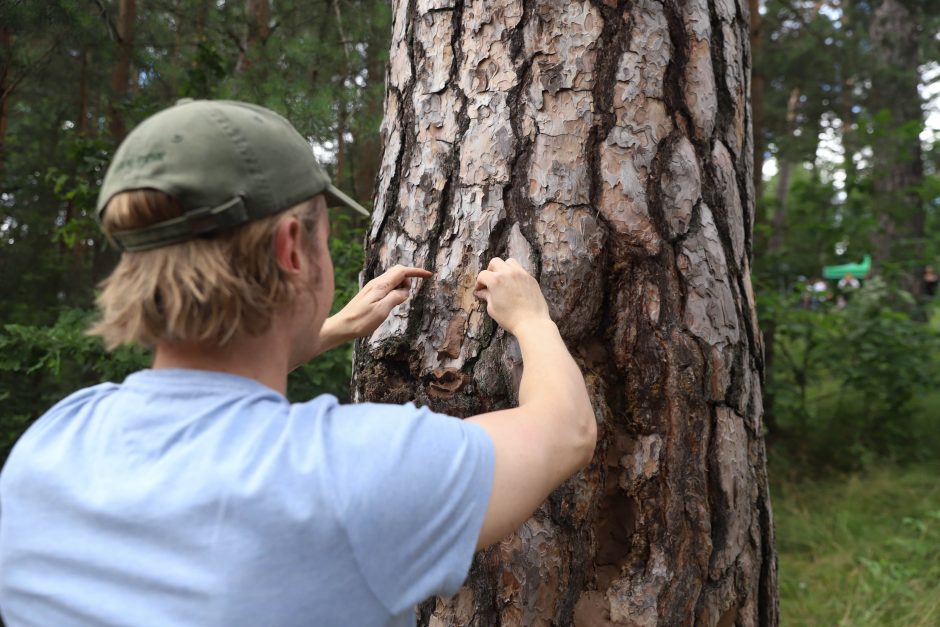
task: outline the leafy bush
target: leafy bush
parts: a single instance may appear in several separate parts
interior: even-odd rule
[[[62,312],[55,324],[47,327],[12,324],[6,325],[0,331],[0,399],[2,403],[2,426],[0,430],[0,460],[4,460],[17,437],[31,422],[57,401],[79,388],[109,380],[122,380],[127,374],[146,366],[149,360],[145,352],[139,349],[123,348],[111,354],[105,352],[100,341],[85,334],[91,317],[90,312],[72,309]]]
[[[867,464],[873,457],[922,458],[937,455],[931,443],[935,429],[931,419],[917,414],[923,407],[914,401],[929,391],[929,383],[937,371],[934,355],[938,346],[937,334],[913,316],[913,298],[875,277],[856,293],[843,309],[828,307],[813,309],[800,306],[796,297],[766,296],[762,302],[762,323],[771,325],[774,333],[773,365],[767,380],[768,396],[772,401],[770,422],[778,431],[770,434],[771,440],[778,442],[799,461],[818,467],[856,468]]]

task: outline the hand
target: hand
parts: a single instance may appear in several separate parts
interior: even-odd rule
[[[518,335],[519,327],[531,321],[551,321],[547,304],[535,279],[525,271],[517,261],[511,258],[506,260],[494,257],[489,264],[487,270],[481,271],[478,275],[474,294],[487,303],[487,312],[498,324],[511,333]]]
[[[388,316],[393,308],[407,300],[413,277],[426,279],[432,276],[431,272],[420,268],[397,265],[368,282],[344,308],[325,322],[321,334],[321,341],[335,345],[359,337],[370,335]]]

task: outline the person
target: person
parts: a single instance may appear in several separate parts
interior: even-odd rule
[[[345,341],[370,334],[430,271],[396,265],[369,282],[340,312],[329,318],[335,288],[328,246],[328,206],[362,207],[332,185],[305,140],[283,117],[259,106],[229,101],[181,102],[143,121],[119,147],[104,179],[97,208],[102,228],[124,252],[97,299],[102,317],[93,329],[109,348],[134,341],[154,349],[153,365],[117,383],[104,383],[78,391],[49,409],[17,442],[0,477],[0,612],[7,625],[226,625],[414,625],[414,606],[432,595],[454,595],[466,577],[475,551],[501,539],[526,520],[555,487],[591,460],[597,425],[581,372],[566,349],[536,281],[513,260],[494,258],[473,287],[490,317],[518,339],[525,363],[517,407],[460,420],[412,405],[340,404],[329,394],[294,404],[285,399],[288,371]]]
[[[861,285],[859,281],[851,272],[847,272],[838,282],[837,285],[838,289],[844,292],[848,292],[860,289]]]
[[[811,289],[811,308],[816,309],[829,300],[830,296],[828,289],[828,285],[823,278],[819,277],[812,282]]]
[[[838,293],[836,309],[844,309],[848,302],[857,290],[861,289],[861,283],[851,272],[847,272],[837,283]]]
[[[936,295],[938,285],[940,285],[940,278],[932,265],[927,265],[924,270],[923,277],[925,293],[927,297],[932,298]]]

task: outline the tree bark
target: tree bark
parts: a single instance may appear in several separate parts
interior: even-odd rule
[[[111,83],[111,98],[108,111],[109,129],[110,134],[116,141],[120,141],[126,135],[126,127],[121,109],[123,102],[127,97],[134,36],[134,25],[136,17],[136,0],[119,0],[119,15],[117,27],[118,43],[120,47],[117,60],[112,70]]]
[[[516,534],[476,556],[467,585],[454,598],[432,600],[419,609],[421,625],[775,625],[778,620],[775,549],[762,434],[762,355],[750,279],[751,230],[754,204],[752,136],[749,103],[749,8],[743,0],[694,0],[681,5],[641,0],[632,3],[518,0],[400,0],[396,4],[382,135],[384,146],[364,279],[396,263],[427,267],[436,273],[370,337],[356,346],[354,394],[358,400],[419,403],[462,417],[515,404],[522,367],[517,343],[493,324],[472,294],[476,275],[494,255],[512,255],[538,276],[552,314],[585,375],[599,421],[600,441],[592,464],[557,490]]]

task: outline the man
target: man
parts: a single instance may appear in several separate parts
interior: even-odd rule
[[[535,281],[512,260],[494,259],[477,280],[476,291],[494,320],[519,339],[525,363],[519,407],[460,420],[409,405],[339,405],[331,395],[292,405],[285,398],[288,371],[341,342],[371,333],[408,294],[412,279],[430,280],[430,271],[396,266],[368,283],[342,311],[328,319],[335,289],[327,244],[329,204],[362,209],[331,184],[303,138],[283,118],[263,108],[236,102],[188,101],[157,114],[137,127],[119,148],[103,182],[97,210],[104,231],[125,252],[98,299],[102,319],[93,330],[110,347],[134,341],[154,349],[153,368],[77,392],[50,409],[17,443],[0,478],[0,611],[9,627],[24,625],[414,625],[414,605],[433,595],[452,595],[465,579],[474,551],[500,539],[524,521],[556,486],[590,460],[596,440],[595,420],[581,374],[565,348]]]
[[[938,285],[940,285],[940,278],[932,265],[927,265],[924,270],[923,277],[925,292],[926,296],[933,298],[936,294]]]

